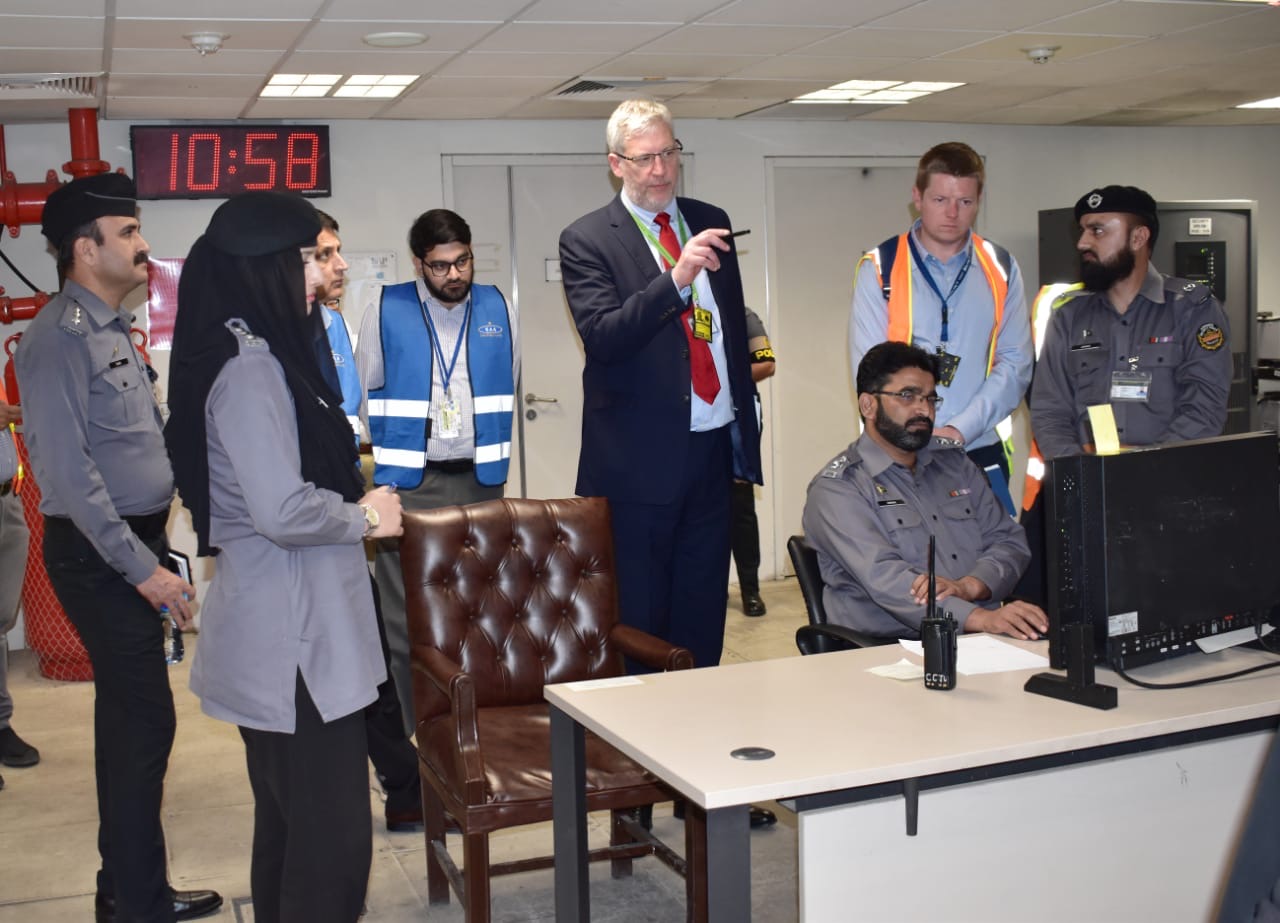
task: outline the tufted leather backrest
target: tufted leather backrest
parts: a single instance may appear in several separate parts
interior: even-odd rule
[[[427,511],[405,511],[401,547],[409,636],[415,661],[421,647],[434,647],[474,678],[478,707],[541,704],[543,684],[621,675],[623,658],[608,643],[609,633],[618,620],[613,551],[607,502],[601,497],[546,500],[504,499]],[[419,723],[448,709],[447,699],[432,687],[424,696],[416,678]]]

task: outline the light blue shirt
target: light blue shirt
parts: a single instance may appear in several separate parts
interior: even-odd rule
[[[976,256],[958,290],[949,298],[948,352],[962,359],[951,385],[937,387],[944,400],[938,409],[936,427],[953,426],[962,434],[967,450],[998,443],[995,426],[1017,408],[1030,382],[1034,357],[1029,316],[1020,270],[1015,259],[1012,263],[1001,327],[997,335],[995,357],[990,376],[985,375],[992,322],[993,294]],[[857,270],[849,329],[851,373],[854,377],[862,357],[873,346],[888,339],[888,307],[872,260],[863,260]],[[894,260],[910,259],[912,267],[913,325],[913,344],[935,354],[941,341],[941,302],[924,278],[909,249],[899,249]],[[912,229],[920,253],[939,290],[946,294],[973,251],[972,234],[964,249],[945,262],[937,259],[920,244],[918,220]]]
[[[699,304],[712,313],[713,338],[710,347],[721,389],[712,403],[707,403],[694,392],[690,383],[691,409],[690,430],[694,432],[710,431],[729,424],[734,420],[734,410],[730,391],[722,323],[720,314],[705,268],[697,276],[692,287],[680,290],[679,294],[687,303],[694,289],[697,293]],[[655,220],[656,213],[643,209],[630,200],[624,190],[621,195],[622,203],[652,230],[656,239],[660,229]],[[687,227],[679,216],[674,198],[664,211],[671,216],[671,225],[679,237],[683,236],[682,229]],[[659,270],[666,271],[665,263],[657,247],[646,238]]]

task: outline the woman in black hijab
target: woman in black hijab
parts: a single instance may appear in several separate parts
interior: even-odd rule
[[[312,303],[320,276],[311,259],[320,224],[313,207],[299,196],[251,192],[222,204],[190,251],[182,272],[170,375],[170,419],[165,433],[180,496],[192,514],[201,554],[217,556],[216,572],[201,613],[202,629],[190,680],[206,714],[239,725],[256,802],[251,878],[256,921],[354,923],[362,909],[371,861],[371,825],[364,712],[385,676],[362,539],[400,534],[400,499],[385,489],[363,493],[352,432],[313,346],[324,330]]]

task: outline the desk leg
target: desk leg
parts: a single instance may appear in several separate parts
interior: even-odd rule
[[[550,731],[552,774],[555,906],[557,923],[589,923],[590,917],[586,814],[584,729],[574,719],[552,705],[550,709]]]
[[[709,908],[708,923],[749,923],[751,916],[750,848],[749,804],[707,811],[707,885]]]

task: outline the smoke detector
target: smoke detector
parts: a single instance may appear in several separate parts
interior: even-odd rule
[[[1048,62],[1060,48],[1062,46],[1036,46],[1034,47],[1022,49],[1023,52],[1032,63],[1040,65]]]
[[[200,31],[186,34],[182,36],[189,41],[194,49],[204,56],[215,53],[222,47],[224,40],[230,37],[227,33],[208,31]]]

